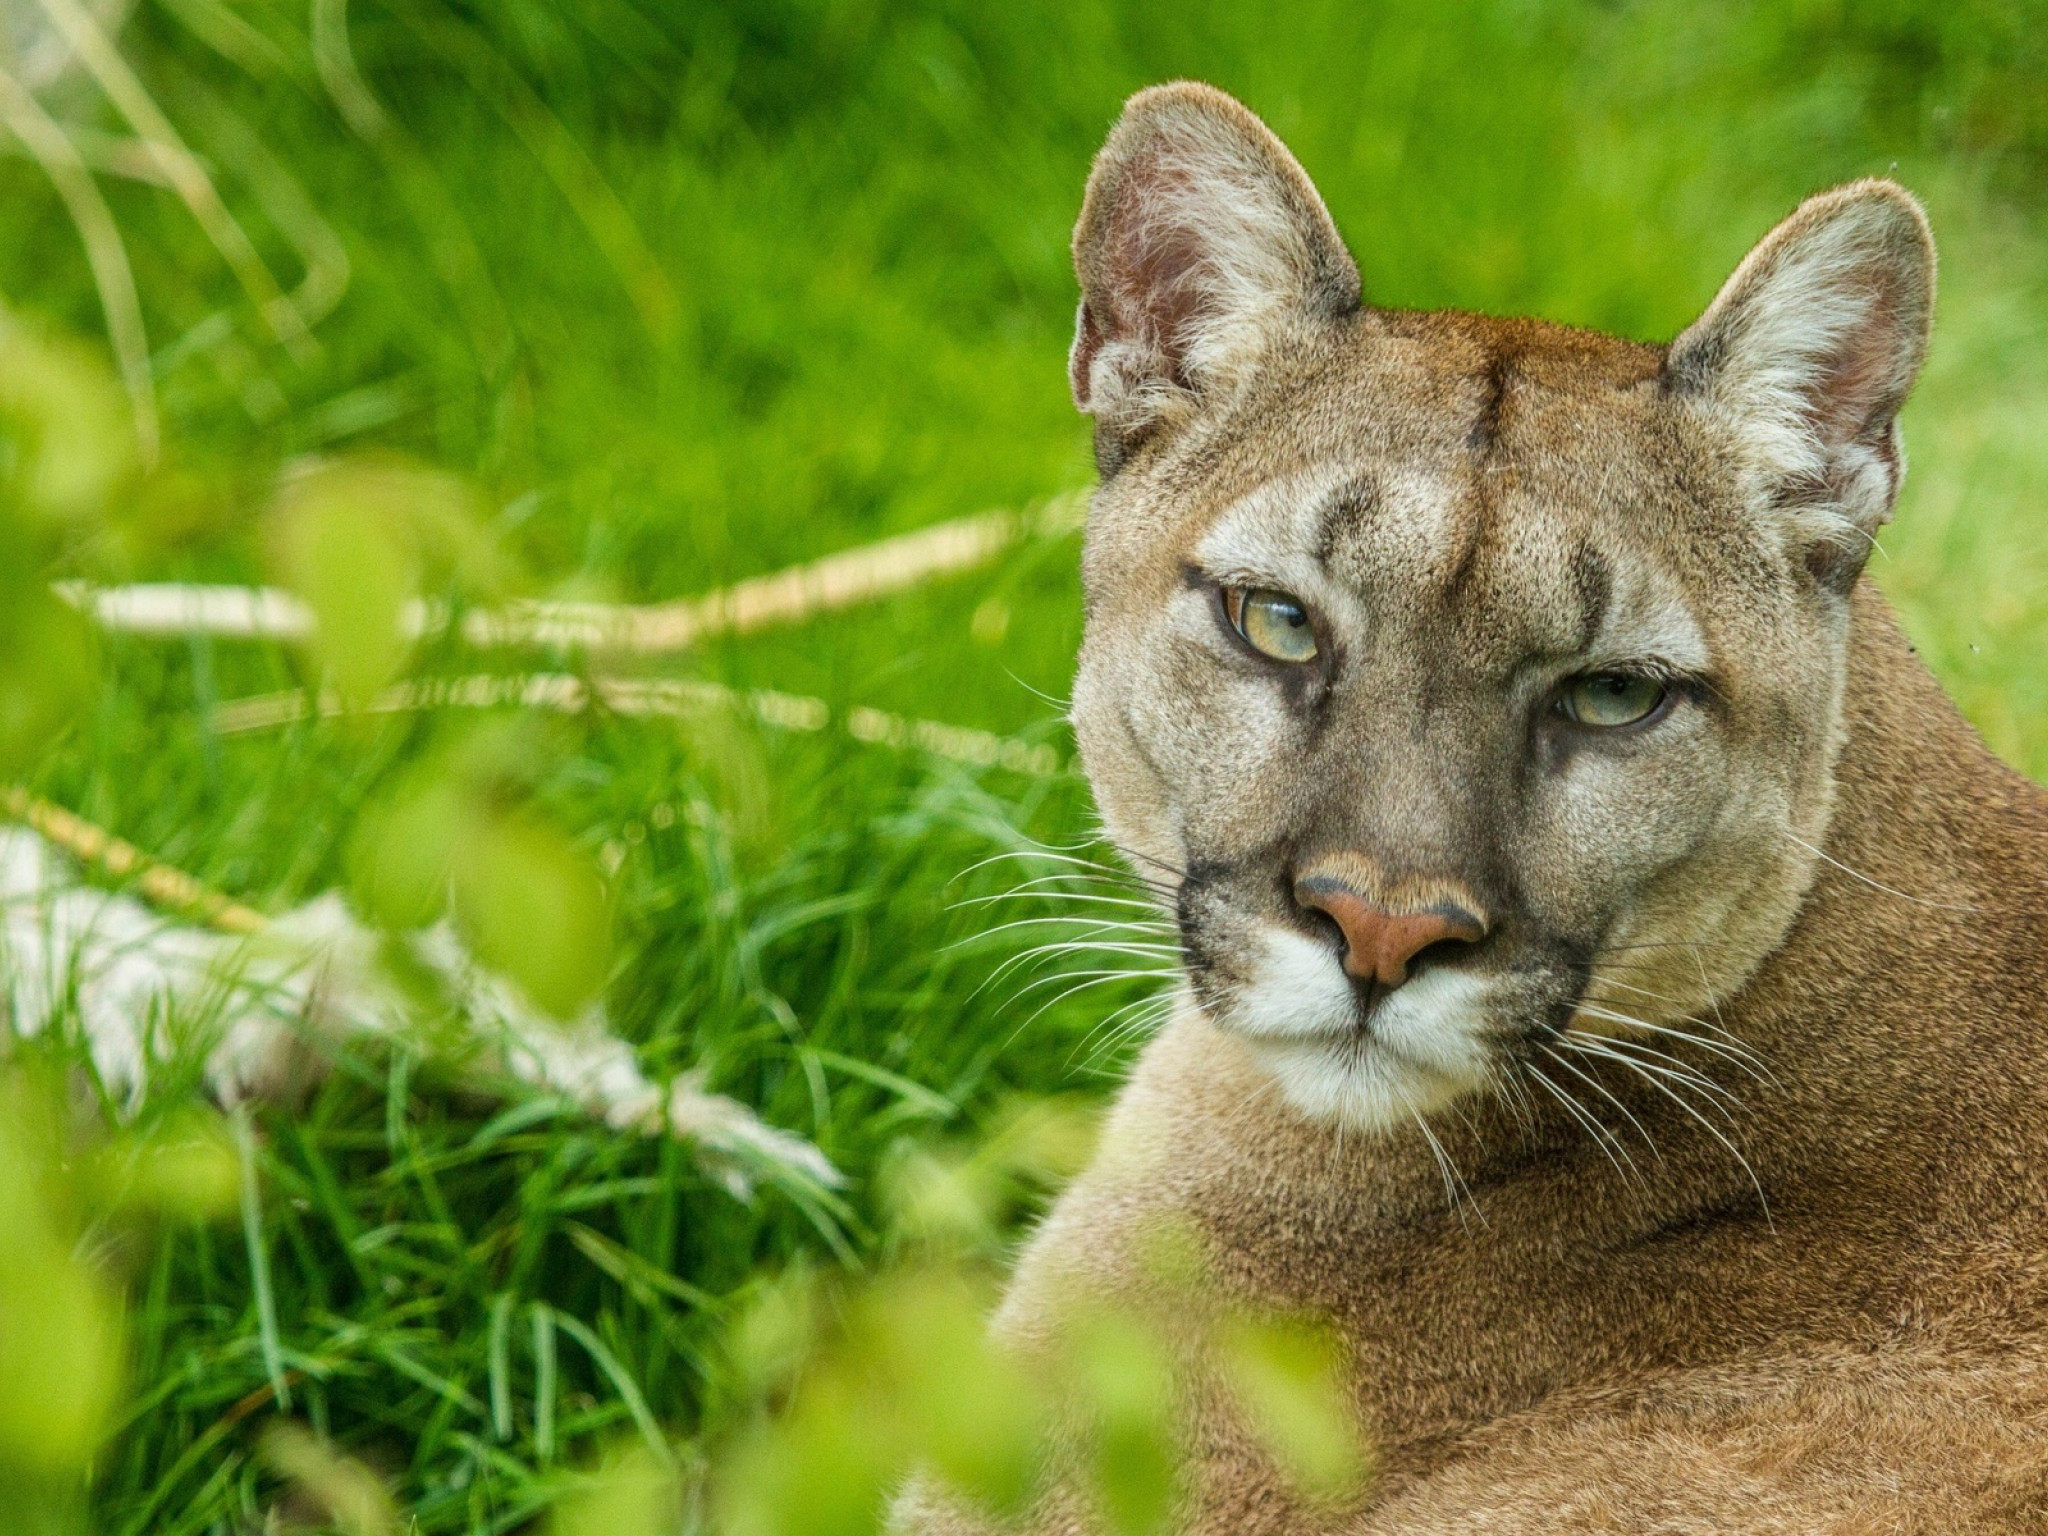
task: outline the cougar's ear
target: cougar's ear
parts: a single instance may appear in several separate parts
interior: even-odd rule
[[[1888,180],[1865,180],[1810,198],[1747,256],[1702,317],[1673,343],[1666,364],[1666,383],[1721,419],[1732,431],[1753,493],[1787,519],[1814,576],[1839,590],[1854,580],[1890,512],[1905,467],[1896,420],[1925,356],[1934,298],[1935,251],[1925,214],[1911,194]]]
[[[1358,273],[1314,187],[1288,150],[1247,108],[1213,87],[1185,82],[1147,89],[1131,98],[1094,164],[1072,246],[1082,294],[1069,376],[1078,408],[1097,417],[1098,452],[1107,474],[1134,442],[1242,377],[1277,333],[1337,316],[1358,306]]]

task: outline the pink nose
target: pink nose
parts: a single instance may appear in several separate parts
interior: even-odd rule
[[[1422,910],[1391,912],[1375,904],[1339,880],[1318,876],[1298,880],[1294,890],[1300,904],[1323,912],[1336,923],[1345,940],[1344,970],[1357,979],[1372,979],[1391,989],[1407,980],[1409,962],[1425,948],[1448,941],[1475,942],[1485,935],[1485,923],[1456,902],[1442,901]]]

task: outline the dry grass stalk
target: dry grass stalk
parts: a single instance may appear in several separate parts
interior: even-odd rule
[[[478,647],[538,646],[582,649],[599,654],[673,655],[718,635],[740,635],[850,607],[984,565],[1026,537],[1064,534],[1078,524],[1078,500],[1059,497],[1034,514],[1000,510],[960,518],[833,554],[690,598],[650,606],[538,600],[469,613],[460,621],[463,637]],[[102,588],[67,582],[59,593],[107,629],[154,635],[203,634],[297,641],[313,632],[313,613],[294,594],[273,588],[151,583]],[[409,604],[401,621],[412,636],[437,633],[449,623],[445,609],[431,602]]]
[[[445,708],[521,707],[579,714],[594,702],[619,715],[685,718],[715,709],[744,711],[770,727],[808,732],[823,730],[831,723],[832,711],[824,699],[765,690],[742,691],[695,679],[582,678],[564,673],[482,674],[399,683],[354,708],[330,692],[315,700],[301,690],[288,690],[234,700],[215,708],[210,722],[218,734],[244,734],[298,722],[317,712],[325,719],[351,713],[377,715]],[[1063,760],[1054,746],[939,721],[911,718],[858,705],[848,710],[841,725],[849,737],[864,743],[917,749],[974,766],[997,766],[1043,776],[1059,772]]]
[[[246,935],[259,933],[270,925],[263,915],[236,902],[183,871],[155,859],[101,827],[16,785],[0,786],[0,813],[23,823],[85,865],[114,880],[130,882],[139,894],[157,907],[189,915],[222,932]]]

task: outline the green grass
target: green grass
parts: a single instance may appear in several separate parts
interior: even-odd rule
[[[1319,180],[1379,303],[1528,311],[1652,338],[1675,333],[1768,225],[1809,189],[1891,168],[1926,197],[1945,251],[1938,343],[1905,425],[1914,470],[1877,571],[1922,648],[2001,753],[2048,775],[2048,439],[2048,34],[2022,4],[1389,3],[1018,5],[782,0],[349,7],[354,61],[397,128],[353,133],[318,70],[304,10],[240,0],[160,0],[140,7],[121,44],[288,285],[298,274],[256,160],[293,179],[348,251],[353,281],[304,360],[277,345],[185,211],[162,189],[108,180],[150,326],[168,453],[51,574],[246,580],[266,571],[261,519],[281,469],[302,454],[394,448],[469,476],[530,591],[666,598],[966,511],[1031,503],[1088,481],[1086,430],[1067,404],[1063,359],[1074,300],[1064,246],[1090,155],[1127,91],[1176,74],[1214,79],[1267,115]],[[886,1245],[885,1171],[911,1147],[979,1136],[1015,1095],[1102,1091],[1119,1060],[1094,1027],[1135,983],[1034,1010],[982,984],[1021,935],[964,944],[989,920],[967,901],[1016,879],[991,853],[1089,837],[1084,789],[750,725],[591,719],[536,726],[527,788],[584,849],[620,846],[611,1014],[658,1074],[696,1064],[775,1123],[814,1137],[851,1178],[842,1206],[727,1195],[684,1152],[465,1094],[409,1053],[354,1058],[300,1109],[257,1112],[265,1291],[298,1414],[385,1475],[422,1532],[513,1530],[644,1413],[688,1443],[736,1402],[726,1331],[763,1280],[794,1264],[869,1264]],[[305,663],[281,650],[111,640],[98,699],[28,773],[38,789],[266,910],[341,881],[357,819],[464,721],[330,723],[217,739],[208,702],[295,684]],[[275,1408],[245,1233],[235,1223],[159,1225],[108,1250],[129,1299],[128,1405],[90,1480],[91,1529],[193,1533],[252,1528],[281,1486],[256,1449]],[[1052,739],[1079,626],[1071,538],[872,608],[706,650],[674,665],[695,674]],[[60,204],[31,161],[0,159],[0,289],[11,307],[98,336],[95,290]],[[121,127],[75,80],[49,96],[71,120]]]

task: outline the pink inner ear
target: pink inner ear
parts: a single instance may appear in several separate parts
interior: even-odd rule
[[[1190,387],[1185,367],[1188,332],[1206,307],[1214,280],[1213,261],[1187,214],[1196,186],[1188,174],[1156,165],[1132,176],[1119,197],[1106,252],[1107,297],[1110,309],[1106,327],[1110,340],[1134,342],[1161,358],[1167,376],[1179,387]]]
[[[1859,439],[1881,418],[1887,421],[1898,406],[1897,349],[1898,308],[1892,286],[1875,273],[1858,284],[1866,295],[1861,320],[1841,341],[1834,357],[1827,363],[1812,393],[1811,410],[1816,432],[1829,447],[1837,447]]]
[[[1070,388],[1077,409],[1084,413],[1092,410],[1092,393],[1091,378],[1093,362],[1103,343],[1103,331],[1091,308],[1084,298],[1077,314],[1075,338],[1070,352],[1069,363]]]

